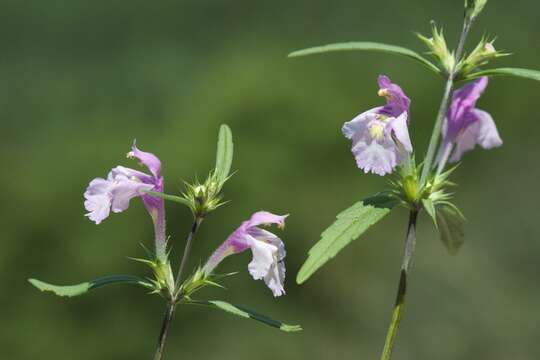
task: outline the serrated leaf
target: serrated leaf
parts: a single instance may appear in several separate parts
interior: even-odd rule
[[[429,215],[432,219],[436,228],[438,228],[437,218],[436,211],[435,207],[432,200],[430,199],[422,199],[422,203],[424,208]]]
[[[489,69],[480,71],[470,74],[466,76],[466,80],[469,80],[484,76],[511,76],[530,79],[540,81],[540,71],[528,69],[520,68],[497,68],[493,69]]]
[[[218,139],[216,158],[215,174],[220,184],[223,184],[227,179],[229,175],[232,163],[233,157],[233,152],[234,146],[233,144],[232,133],[230,129],[227,125],[223,124],[220,128]]]
[[[397,200],[384,192],[376,195],[359,202],[337,215],[337,220],[321,234],[321,239],[313,246],[309,252],[308,258],[299,271],[296,281],[299,285],[304,282],[310,277],[322,266],[352,241],[356,239],[371,226],[379,221],[390,212],[393,207],[398,204]]]
[[[188,200],[183,197],[174,195],[166,194],[159,192],[150,191],[146,191],[147,194],[165,199],[166,200],[173,201],[179,203],[180,203],[189,207],[190,206],[190,202]]]
[[[464,219],[460,211],[453,205],[442,204],[437,206],[437,218],[438,228],[441,240],[451,255],[452,254],[456,254],[464,242],[464,232],[463,227],[464,223]]]
[[[437,74],[442,74],[439,68],[423,57],[419,54],[407,48],[393,45],[373,42],[345,42],[343,43],[337,43],[314,47],[296,51],[289,54],[288,57],[297,57],[315,54],[319,54],[338,51],[372,51],[389,53],[404,56],[414,60],[420,63]]]
[[[35,279],[28,279],[29,282],[35,287],[44,292],[51,292],[62,297],[72,297],[82,295],[91,290],[105,285],[117,283],[128,283],[141,285],[147,287],[150,285],[142,279],[134,276],[124,275],[115,275],[99,278],[91,281],[73,285],[61,286],[51,284]]]
[[[301,331],[302,329],[300,325],[292,325],[286,324],[281,321],[275,320],[266,316],[249,309],[222,301],[216,300],[203,301],[195,300],[186,300],[187,304],[199,305],[208,306],[225,311],[232,314],[242,317],[255,320],[265,324],[272,327],[277,328],[283,331],[288,332],[292,332]]]

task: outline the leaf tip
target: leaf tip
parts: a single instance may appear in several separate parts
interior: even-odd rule
[[[303,330],[303,328],[299,325],[293,325],[283,324],[280,326],[280,330],[287,332],[298,332]]]
[[[35,287],[39,290],[41,291],[45,291],[46,284],[38,280],[33,278],[26,279],[31,285]]]
[[[299,51],[292,51],[294,52],[290,52],[287,56],[287,58],[292,58],[297,57],[299,56],[298,52],[299,54]]]

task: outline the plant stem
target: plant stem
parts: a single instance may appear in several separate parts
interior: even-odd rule
[[[196,217],[192,225],[190,233],[188,235],[185,246],[183,255],[176,278],[175,283],[175,301],[177,296],[178,291],[181,284],[183,272],[190,254],[194,238],[203,220],[203,217]]]
[[[179,293],[183,271],[187,263],[194,238],[202,222],[203,218],[201,217],[196,217],[193,223],[190,231],[187,237],[183,255],[175,282],[175,287],[164,316],[158,340],[158,345],[153,360],[161,360],[163,356],[163,352],[170,327],[172,322],[176,307],[179,301]]]
[[[175,303],[171,302],[168,306],[164,316],[159,337],[158,340],[158,344],[153,360],[161,360],[163,355],[164,348],[168,333],[173,317],[176,305]]]
[[[416,239],[416,226],[418,211],[419,210],[413,209],[410,211],[408,227],[405,243],[405,248],[401,267],[399,284],[392,318],[388,329],[383,351],[381,356],[381,360],[390,360],[394,343],[397,333],[403,310],[407,288],[408,275],[410,270],[412,258],[414,254]]]
[[[451,71],[449,72],[440,106],[426,155],[420,181],[420,187],[423,188],[433,165],[434,158],[442,127],[443,121],[447,113],[450,101],[455,78],[459,69],[458,65],[462,57],[465,43],[467,37],[473,21],[471,18],[466,17],[463,26],[455,56],[455,63]]]

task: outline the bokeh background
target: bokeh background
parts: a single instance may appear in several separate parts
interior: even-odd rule
[[[0,298],[0,359],[151,359],[164,308],[161,299],[129,285],[104,288],[79,298],[66,299],[40,293],[25,281],[29,276],[64,285],[115,273],[148,274],[145,267],[126,258],[145,255],[138,243],[152,244],[152,225],[140,201],[134,200],[128,212],[112,216],[98,227],[84,217],[82,194],[91,178],[105,175],[114,165],[139,166],[124,157],[135,137],[141,148],[161,156],[168,193],[178,193],[184,180],[202,179],[213,166],[218,125],[228,123],[234,133],[236,174],[225,187],[228,205],[213,214],[202,227],[189,265],[196,266],[242,221],[258,209],[291,214],[283,235],[288,249],[287,296],[275,300],[262,282],[252,281],[247,273],[248,253],[227,259],[221,270],[241,272],[224,282],[230,290],[206,289],[199,297],[221,299],[249,306],[274,317],[303,325],[305,331],[291,335],[217,311],[186,307],[179,309],[167,347],[167,359],[377,359],[384,339],[397,283],[407,211],[398,210],[350,246],[302,287],[293,280],[310,247],[340,210],[385,187],[385,179],[365,175],[355,167],[348,142],[339,132],[343,122],[383,101],[376,96],[376,76],[384,72],[401,85],[413,100],[411,130],[417,153],[424,153],[442,91],[442,81],[412,61],[383,54],[344,53],[288,60],[286,54],[295,49],[337,41],[370,40],[404,45],[423,52],[412,31],[428,32],[431,18],[444,26],[449,43],[455,44],[462,17],[462,1],[403,0],[371,1],[334,0],[220,1],[37,1],[3,0],[0,15],[0,65],[1,153],[4,175],[0,177],[1,201]],[[536,110],[540,85],[532,81],[502,78],[493,80],[478,105],[493,114],[505,144],[501,149],[468,153],[454,178],[459,184],[456,200],[468,218],[466,244],[457,256],[448,255],[425,217],[420,223],[416,259],[405,316],[396,346],[395,359],[540,359],[540,312],[538,199],[540,118]],[[469,49],[483,34],[498,35],[497,46],[515,54],[498,61],[499,65],[540,68],[540,3],[534,0],[490,1],[469,39]],[[187,210],[172,203],[168,204],[168,231],[172,238],[174,261],[178,260],[191,219]]]

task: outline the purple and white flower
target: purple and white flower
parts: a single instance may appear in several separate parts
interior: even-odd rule
[[[482,77],[465,85],[458,90],[454,91],[452,101],[443,128],[443,141],[441,149],[441,155],[442,161],[449,156],[450,163],[459,161],[464,153],[473,149],[478,145],[485,149],[490,149],[496,147],[501,146],[502,142],[495,124],[490,114],[475,107],[477,101],[487,86],[488,82],[488,77]]]
[[[230,255],[237,254],[249,249],[251,250],[253,257],[248,266],[248,271],[255,280],[263,279],[272,292],[275,297],[283,295],[285,292],[284,288],[285,268],[284,259],[286,255],[285,248],[283,241],[274,234],[266,230],[260,228],[260,226],[276,224],[282,229],[285,224],[285,219],[288,215],[280,216],[265,211],[261,211],[253,214],[249,220],[243,222],[210,257],[203,269],[204,273],[208,275],[212,272],[223,259]]]
[[[345,123],[342,128],[343,135],[352,141],[352,151],[358,166],[366,173],[372,173],[382,176],[391,172],[408,157],[413,150],[408,131],[408,124],[410,100],[399,86],[395,84],[386,76],[380,75],[378,79],[379,88],[378,95],[387,98],[387,104],[383,106],[374,108],[360,114],[350,121]]]
[[[117,213],[124,211],[129,207],[130,200],[136,197],[141,197],[146,208],[152,218],[154,224],[156,240],[156,256],[161,257],[165,256],[166,245],[164,200],[159,197],[149,195],[146,191],[163,192],[163,178],[161,174],[161,162],[154,154],[141,151],[133,143],[132,150],[127,154],[127,158],[136,158],[150,171],[151,175],[143,172],[121,166],[117,166],[110,171],[106,179],[96,178],[91,181],[84,194],[85,201],[84,206],[88,212],[86,216],[97,224],[109,216],[110,212]]]

